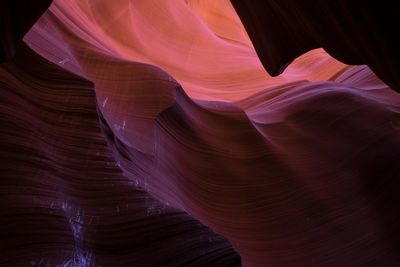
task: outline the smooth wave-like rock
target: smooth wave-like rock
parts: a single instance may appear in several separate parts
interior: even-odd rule
[[[24,38],[27,45],[43,57],[60,67],[52,70],[33,68],[38,74],[17,78],[14,82],[28,81],[38,75],[49,84],[66,89],[60,99],[50,90],[47,98],[23,85],[19,97],[3,96],[18,102],[28,94],[37,105],[28,105],[19,112],[31,114],[38,122],[32,123],[33,132],[26,132],[26,137],[46,135],[45,142],[32,145],[41,152],[30,159],[40,171],[41,154],[46,155],[47,171],[62,182],[47,194],[62,191],[66,204],[61,205],[66,224],[53,223],[69,234],[69,256],[64,258],[64,264],[155,266],[159,265],[198,266],[240,264],[239,259],[225,237],[239,253],[244,266],[396,266],[400,261],[398,254],[400,239],[397,229],[399,196],[400,124],[400,96],[378,78],[368,66],[349,66],[333,58],[322,49],[300,51],[287,41],[278,54],[268,53],[260,57],[264,64],[271,57],[275,70],[288,60],[293,60],[278,77],[271,77],[264,69],[250,40],[254,42],[257,52],[264,47],[265,36],[257,30],[266,23],[261,15],[250,28],[239,9],[239,18],[229,1],[137,1],[119,0],[117,5],[112,1],[77,1],[57,0]],[[51,116],[37,103],[55,98],[51,108],[61,105],[67,109],[62,115]],[[95,91],[87,90],[87,97],[75,88],[80,80],[88,90],[92,86],[85,79],[93,82]],[[83,78],[68,74],[68,78],[52,77],[63,68]],[[290,15],[273,22],[294,27]],[[273,24],[280,43],[287,32],[279,32],[279,25]],[[8,202],[3,202],[9,213],[18,214]],[[0,140],[15,140],[5,130]],[[4,114],[14,119],[14,110],[5,109]],[[42,248],[43,253],[51,253],[55,245]],[[91,116],[72,113],[83,108]],[[55,137],[51,130],[55,123],[59,131]],[[28,183],[41,184],[39,178],[32,178]],[[36,200],[49,205],[40,193]],[[95,223],[82,214],[100,218]],[[371,53],[376,43],[370,46],[362,46]],[[336,32],[328,32],[329,38],[335,38]],[[23,185],[25,174],[18,176]],[[25,160],[17,160],[13,164],[22,164]]]
[[[369,90],[352,87],[333,82],[298,82],[274,88],[237,103],[244,111],[231,104],[212,102],[194,102],[177,86],[174,104],[157,116],[152,145],[155,151],[146,155],[135,146],[128,145],[121,139],[114,140],[114,153],[129,177],[143,183],[148,183],[149,192],[157,198],[189,212],[228,238],[239,252],[245,266],[288,266],[395,265],[399,260],[396,250],[399,239],[397,232],[398,175],[398,167],[400,143],[398,123],[400,97],[387,87]],[[122,110],[129,110],[130,103],[124,101],[125,95],[116,101]],[[358,74],[375,76],[368,68]],[[109,126],[108,130],[116,132],[125,130]],[[132,123],[127,116],[126,125]],[[130,89],[136,88],[133,80]]]
[[[93,84],[41,58],[26,46],[21,46],[14,59],[0,66],[1,89],[0,94],[0,155],[1,189],[0,212],[0,266],[202,266],[240,266],[240,259],[226,240],[183,212],[156,200],[144,190],[145,186],[123,176],[107,146],[99,125]]]
[[[77,74],[95,82],[106,75],[96,65],[101,60],[98,56],[126,62],[141,62],[161,68],[179,82],[190,97],[203,100],[236,101],[266,89],[277,84],[301,80],[319,81],[328,80],[334,75],[349,67],[334,59],[321,49],[314,50],[298,59],[285,71],[285,75],[273,78],[265,71],[253,47],[248,42],[247,34],[230,3],[226,2],[224,7],[233,22],[229,23],[219,18],[218,23],[210,21],[205,24],[201,18],[201,12],[212,12],[215,1],[209,1],[201,8],[195,5],[196,1],[177,1],[173,4],[167,1],[136,1],[120,0],[120,5],[115,6],[112,1],[72,1],[60,0],[55,2],[24,39],[33,49],[53,62],[61,65]],[[223,35],[218,28],[219,23],[230,26]],[[126,7],[122,12],[120,6]],[[99,80],[95,86],[100,87]],[[158,16],[148,14],[158,13]],[[81,58],[77,63],[77,57]]]

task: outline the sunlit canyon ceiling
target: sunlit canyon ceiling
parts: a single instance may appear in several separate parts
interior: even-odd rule
[[[399,28],[400,8],[397,2],[370,1],[276,0],[2,0],[0,7],[0,266],[60,266],[64,267],[165,266],[400,266],[400,230],[400,85]]]

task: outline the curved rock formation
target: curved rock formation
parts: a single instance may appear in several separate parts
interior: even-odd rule
[[[399,195],[400,125],[400,96],[377,77],[368,66],[349,66],[333,58],[322,49],[308,50],[321,45],[347,63],[355,64],[366,63],[391,85],[397,82],[395,74],[398,62],[388,61],[388,65],[371,59],[372,51],[389,41],[379,28],[371,32],[380,37],[369,46],[358,26],[341,35],[321,16],[310,18],[313,10],[288,1],[255,3],[232,1],[241,19],[229,1],[200,0],[172,1],[103,1],[99,0],[83,1],[57,0],[24,38],[26,45],[59,67],[33,56],[27,47],[20,57],[2,67],[5,90],[2,97],[5,129],[0,140],[13,145],[3,155],[5,162],[8,154],[16,155],[7,172],[9,178],[4,180],[4,192],[20,192],[2,204],[7,215],[4,232],[11,232],[10,240],[18,236],[17,229],[25,228],[31,236],[49,245],[31,245],[27,240],[4,249],[18,255],[23,247],[28,251],[39,251],[48,264],[120,266],[220,266],[239,265],[240,261],[225,237],[239,253],[244,266],[389,266],[399,264],[398,248],[400,237],[397,231]],[[47,233],[38,224],[41,219],[57,228],[40,240],[35,233]],[[343,50],[341,45],[352,32],[359,33],[350,50]],[[39,187],[34,197],[25,199],[23,188],[31,184]],[[32,165],[28,170],[38,176],[16,171],[26,162]],[[29,126],[19,132],[15,125],[20,117]],[[50,256],[61,242],[65,256]],[[338,4],[337,9],[320,14],[343,14],[345,7]],[[11,205],[12,198],[23,199],[20,210]],[[320,35],[317,28],[327,22],[328,32]],[[27,214],[38,221],[36,225],[27,222]],[[270,17],[258,16],[266,10],[274,14]],[[285,68],[281,75],[272,78],[263,68],[275,75]],[[24,160],[26,150],[37,153]],[[37,208],[45,205],[43,220]],[[54,184],[43,193],[43,183]],[[299,32],[283,41],[295,28]],[[41,142],[26,142],[37,136]],[[316,27],[306,33],[308,23]],[[52,213],[60,222],[47,218]],[[352,19],[344,20],[343,25],[352,24]],[[14,256],[3,264],[19,260]],[[390,57],[390,48],[381,58]],[[360,10],[355,21],[366,11]],[[36,64],[25,64],[32,58]],[[6,98],[14,105],[6,106]],[[29,257],[21,257],[21,265]],[[105,139],[113,154],[108,152]],[[336,35],[340,42],[333,44]]]
[[[185,213],[156,200],[143,190],[133,181],[123,176],[108,148],[100,130],[92,83],[80,78],[41,58],[26,46],[21,46],[12,61],[1,65],[0,72],[1,83],[0,98],[0,147],[1,172],[0,225],[0,266],[202,266],[240,266],[240,259],[226,240],[217,235]]]

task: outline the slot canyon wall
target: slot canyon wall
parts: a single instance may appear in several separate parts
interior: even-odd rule
[[[398,33],[388,30],[399,23],[400,4],[358,1],[150,0],[47,0],[13,1],[1,1],[0,106],[0,266],[396,266],[400,264],[398,231],[400,195],[400,95]]]

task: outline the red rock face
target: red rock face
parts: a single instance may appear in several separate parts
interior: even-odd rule
[[[240,265],[240,259],[226,240],[219,236],[184,212],[155,199],[134,181],[122,174],[118,163],[109,151],[99,125],[93,84],[41,58],[26,46],[21,46],[12,61],[2,65],[0,69],[1,85],[1,123],[0,142],[2,149],[0,153],[2,178],[0,184],[2,191],[0,217],[1,241],[1,266],[149,266],[206,265],[217,266]]]
[[[391,58],[388,51],[377,49],[386,45],[390,37],[368,24],[362,29],[360,16],[372,13],[371,5],[359,10],[354,18],[347,15],[355,6],[340,2],[334,8],[317,1],[316,6],[300,5],[290,1],[274,2],[196,0],[178,1],[78,1],[56,0],[24,38],[27,47],[22,46],[14,59],[2,65],[0,74],[2,85],[0,112],[3,119],[0,140],[5,148],[1,155],[6,177],[0,185],[3,192],[13,194],[0,202],[4,218],[0,225],[4,236],[3,265],[122,266],[276,266],[396,266],[400,261],[397,250],[400,239],[397,229],[399,196],[400,124],[400,96],[393,89],[397,89],[397,61],[391,60],[385,65],[373,57]],[[385,84],[365,65],[353,66],[342,63],[318,47],[349,64],[369,64],[392,88]],[[343,50],[349,33],[357,35],[347,50]],[[365,37],[369,32],[378,38],[371,45]],[[344,19],[337,22],[326,17],[339,15]],[[320,25],[325,25],[328,32],[320,33]]]

